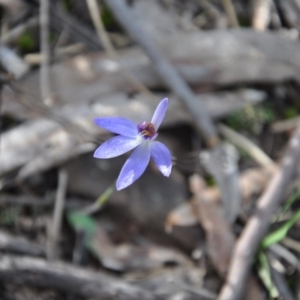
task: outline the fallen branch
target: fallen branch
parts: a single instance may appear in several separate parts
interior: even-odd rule
[[[62,228],[62,224],[65,206],[68,181],[68,175],[65,169],[61,168],[58,175],[58,185],[56,195],[55,205],[54,208],[52,221],[49,225],[47,232],[47,258],[50,260],[54,260],[59,258],[59,246],[58,246],[61,236]]]
[[[35,243],[29,241],[22,237],[13,236],[3,231],[0,231],[0,250],[3,251],[18,254],[33,256],[44,257],[45,255],[45,251],[43,247]]]
[[[233,4],[231,0],[222,0],[222,5],[223,3],[224,8],[229,19],[230,23],[232,27],[239,27],[239,24],[235,9]]]
[[[25,22],[15,27],[3,35],[2,35],[0,39],[3,44],[8,44],[15,41],[16,40],[25,32],[29,30],[38,26],[39,22],[39,18],[37,17],[32,17]]]
[[[157,299],[151,293],[140,288],[126,283],[100,272],[94,272],[82,269],[63,263],[50,263],[45,260],[26,257],[19,257],[8,255],[2,255],[0,258],[0,280],[5,282],[29,285],[47,288],[51,288],[83,297],[87,297],[96,299],[142,300],[148,300]]]
[[[75,138],[74,133],[80,133],[80,129],[89,133],[85,135],[86,138],[99,136],[105,132],[94,125],[91,121],[94,117],[99,116],[119,115],[138,121],[150,119],[153,111],[157,102],[153,101],[148,101],[144,96],[132,101],[125,94],[115,93],[108,96],[93,103],[84,102],[83,104],[75,103],[71,106],[65,106],[55,110],[51,116],[55,116],[59,113],[60,119],[64,118],[71,124],[75,125],[75,128],[68,126],[69,130],[67,131],[56,122],[44,119],[29,121],[3,134],[2,139],[0,162],[0,176],[13,170],[20,167],[26,168],[19,172],[19,179],[23,179],[30,174],[46,169],[59,164],[85,151],[92,151],[88,144],[84,148],[84,144],[80,146]],[[243,106],[247,103],[256,103],[264,99],[265,94],[258,91],[249,90],[245,90],[237,93],[228,93],[200,95],[197,102],[202,98],[212,116],[219,117],[229,112],[229,106],[233,110],[237,109],[239,105]],[[180,122],[190,122],[189,114],[184,110],[178,98],[172,96],[172,101],[170,104],[168,116],[165,120],[164,124],[172,124]],[[137,111],[137,104],[139,108]]]
[[[255,0],[253,6],[254,6],[252,20],[252,27],[257,30],[262,31],[266,30],[269,24],[271,17],[272,0]]]
[[[182,100],[189,111],[194,120],[195,125],[204,138],[208,146],[215,146],[218,142],[217,131],[213,123],[210,115],[201,103],[196,104],[196,96],[183,78],[169,61],[165,57],[157,46],[154,40],[142,26],[140,23],[139,25],[134,15],[123,0],[105,0],[106,5],[109,7],[118,20],[127,31],[132,38],[140,45],[151,60],[157,72],[166,85]],[[135,19],[135,23],[131,21]]]
[[[42,100],[45,104],[50,106],[52,103],[50,96],[51,92],[50,83],[50,61],[49,30],[49,0],[40,0],[40,44],[42,59],[41,63],[40,82],[40,88],[41,92]]]
[[[300,126],[290,141],[286,154],[283,159],[280,167],[268,186],[265,192],[258,201],[256,213],[250,218],[235,247],[226,282],[223,287],[217,300],[237,300],[241,299],[254,257],[260,242],[267,232],[269,226],[269,222],[273,214],[279,206],[283,198],[285,190],[289,183],[298,165],[298,161],[300,157]]]

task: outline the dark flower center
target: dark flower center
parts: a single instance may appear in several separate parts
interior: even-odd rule
[[[156,131],[153,124],[145,121],[137,125],[138,131],[143,137],[143,138],[147,139],[151,139],[152,138],[156,135]]]

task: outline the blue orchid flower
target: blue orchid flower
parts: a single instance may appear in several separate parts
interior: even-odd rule
[[[168,105],[168,99],[164,98],[158,105],[153,115],[151,122],[142,122],[137,125],[133,122],[125,118],[117,117],[104,117],[94,119],[95,124],[113,133],[120,134],[108,140],[98,147],[94,154],[94,158],[106,159],[119,156],[135,148],[136,148],[125,163],[118,177],[116,185],[117,191],[127,187],[137,180],[144,172],[150,160],[150,156],[154,160],[155,164],[164,176],[169,176],[171,172],[172,164],[171,154],[165,145],[155,140],[158,135],[157,131],[164,118]]]

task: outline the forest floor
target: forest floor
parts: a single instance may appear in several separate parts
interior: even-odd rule
[[[135,0],[131,1],[119,0],[0,0],[0,90],[0,300],[75,300],[79,299],[170,300],[216,299],[221,300],[300,299],[300,163],[300,41],[300,3],[295,0]],[[172,171],[169,177],[164,177],[151,159],[144,174],[129,187],[117,191],[115,184],[129,153],[110,159],[97,159],[93,155],[98,146],[111,137],[110,132],[95,125],[93,118],[117,116],[127,118],[138,124],[150,120],[159,102],[166,97],[170,100],[156,140],[166,145],[172,155]]]

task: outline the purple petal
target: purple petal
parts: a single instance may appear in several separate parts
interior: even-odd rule
[[[149,162],[150,158],[149,144],[148,142],[144,142],[139,146],[137,147],[125,163],[121,171],[116,184],[117,190],[120,190],[125,188],[130,185],[135,181],[142,175],[146,168]]]
[[[164,98],[158,105],[153,115],[151,122],[154,126],[156,130],[158,129],[162,122],[166,112],[168,105],[168,98]]]
[[[158,168],[164,176],[169,176],[171,172],[172,166],[172,162],[171,155],[168,149],[165,145],[160,142],[156,141],[152,141],[150,145],[150,150],[151,156],[153,159]]]
[[[122,136],[117,136],[108,140],[101,145],[97,148],[94,154],[94,157],[99,158],[110,158],[118,156],[123,154],[129,151],[138,146],[141,142],[140,140]]]
[[[114,133],[129,137],[135,138],[136,137],[138,133],[137,129],[137,125],[133,122],[132,121],[125,118],[117,117],[104,117],[100,118],[95,118],[94,121],[97,125],[105,129]]]

